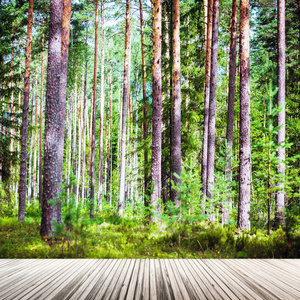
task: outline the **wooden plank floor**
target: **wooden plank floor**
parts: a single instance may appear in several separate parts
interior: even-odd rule
[[[300,260],[283,259],[279,260],[235,260],[231,259],[223,260],[195,260],[191,259],[171,260],[164,260],[144,259],[140,260],[88,259],[61,260],[57,259],[49,260],[43,259],[39,260],[33,259],[0,259],[0,299],[100,299],[214,299],[300,299]]]

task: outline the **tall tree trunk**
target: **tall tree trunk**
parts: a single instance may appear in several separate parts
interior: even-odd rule
[[[11,115],[10,119],[16,120],[15,119],[15,115],[14,96],[14,51],[15,45],[14,47],[15,35],[15,31],[13,34],[12,48],[11,61],[11,67],[10,78],[11,82],[10,87],[11,91],[10,92],[11,95],[10,100],[10,108]],[[11,136],[10,147],[10,151],[14,151],[14,145],[15,133],[15,129],[13,126],[11,129]],[[13,124],[14,126],[14,121]]]
[[[57,172],[58,192],[61,192],[61,187],[58,185],[62,183],[63,168],[64,148],[65,117],[66,97],[68,65],[69,42],[70,30],[71,6],[71,0],[63,0],[62,25],[61,53],[61,65],[60,88],[59,118],[58,139],[58,168]],[[56,208],[57,214],[57,223],[61,225],[62,219],[62,205],[60,200]]]
[[[173,79],[172,83],[173,115],[172,121],[173,121],[172,127],[173,131],[172,138],[172,151],[171,156],[173,161],[172,164],[172,173],[175,173],[179,176],[181,176],[181,80],[180,57],[180,5],[179,0],[172,0],[172,16],[173,46]],[[178,193],[175,189],[171,189],[171,199],[178,207],[180,202],[177,198],[178,197]],[[180,184],[180,179],[175,176],[174,175],[173,180],[175,185]]]
[[[161,197],[161,34],[162,32],[161,28],[162,24],[162,9],[161,0],[155,0],[151,3],[153,3],[153,59],[152,67],[153,77],[152,92],[153,90],[152,108],[152,149],[151,172],[151,180],[154,186],[151,196],[151,204],[154,208],[154,212],[151,217],[152,221],[154,221],[158,218],[153,214],[160,214],[160,207],[158,201]]]
[[[120,180],[120,186],[119,193],[120,197],[119,201],[118,210],[119,215],[122,216],[125,208],[125,165],[126,143],[126,128],[127,110],[129,94],[130,86],[130,50],[131,52],[130,45],[130,31],[131,33],[130,26],[131,17],[130,14],[130,6],[131,2],[130,0],[126,0],[126,18],[125,41],[125,46],[124,67],[123,100],[122,110],[121,135],[121,145]]]
[[[46,91],[45,125],[44,144],[44,154],[43,195],[42,216],[40,232],[42,237],[50,237],[52,228],[53,208],[52,204],[47,203],[50,200],[54,200],[58,195],[57,170],[58,172],[58,133],[60,105],[60,87],[61,65],[62,18],[63,4],[63,0],[51,0],[50,5],[49,41],[48,48],[47,84]]]
[[[110,90],[109,109],[109,115],[108,126],[107,130],[109,131],[109,137],[107,141],[108,150],[107,153],[108,157],[107,164],[107,171],[106,190],[106,201],[108,201],[109,197],[110,192],[111,194],[110,185],[110,181],[109,183],[111,176],[110,167],[112,159],[111,151],[112,149],[112,76],[110,76]]]
[[[208,4],[207,27],[206,47],[205,70],[205,85],[204,108],[204,121],[203,128],[202,151],[201,175],[203,204],[206,200],[205,198],[207,194],[207,158],[208,136],[208,131],[209,109],[210,86],[211,68],[211,57],[212,35],[212,24],[213,18],[212,14],[213,10],[213,0],[208,0]],[[203,214],[205,211],[203,206],[203,208]]]
[[[162,142],[162,153],[168,152],[166,155],[162,155],[162,199],[165,204],[168,202],[170,195],[170,174],[173,171],[168,167],[172,165],[170,157],[171,148],[170,133],[172,126],[170,126],[170,119],[171,121],[170,111],[173,111],[170,108],[171,93],[169,88],[172,84],[171,78],[172,68],[172,64],[170,64],[170,37],[169,33],[170,29],[168,17],[168,1],[163,1],[163,17],[165,25],[165,33],[163,34],[164,38],[165,46],[165,59],[166,63],[163,75],[166,79],[167,88],[165,93],[164,102],[162,109],[162,135],[163,133]]]
[[[234,115],[235,89],[236,62],[236,50],[237,28],[238,2],[238,0],[232,0],[231,31],[230,55],[229,70],[229,88],[228,99],[227,122],[226,139],[227,143],[226,156],[226,161],[225,174],[227,182],[228,188],[228,193],[230,192],[230,188],[232,179],[232,163],[231,165],[232,157],[233,137]],[[222,224],[227,224],[229,220],[229,214],[231,203],[230,195],[228,195],[226,199],[226,203],[222,207]]]
[[[41,209],[42,205],[42,157],[42,145],[43,145],[42,141],[42,137],[43,117],[43,92],[44,72],[44,34],[43,32],[42,39],[42,44],[41,63],[41,75],[40,98],[40,121],[39,140],[39,206]],[[44,23],[44,17],[43,19],[43,25]]]
[[[251,169],[251,156],[250,133],[250,34],[249,11],[249,0],[241,0],[240,3],[240,156],[239,187],[238,228],[244,230],[242,229],[250,230],[250,191]]]
[[[207,158],[207,197],[211,200],[213,200],[214,180],[214,174],[215,152],[215,136],[216,114],[216,99],[217,77],[217,70],[218,48],[218,41],[219,19],[219,0],[214,0],[213,7],[213,22],[212,42],[211,65],[210,92],[209,114],[208,129],[208,135]],[[211,221],[214,221],[213,205],[212,210]]]
[[[28,121],[29,99],[29,91],[30,69],[31,48],[32,34],[33,12],[33,0],[29,0],[28,19],[27,31],[26,50],[25,68],[24,83],[24,90],[23,113],[22,118],[21,141],[21,156],[20,171],[19,194],[19,204],[18,221],[25,221],[25,213],[26,191],[27,164],[27,151],[28,129]]]
[[[147,114],[147,104],[146,83],[146,76],[145,55],[145,47],[144,36],[143,15],[143,1],[139,0],[140,6],[140,17],[141,39],[141,43],[142,65],[142,76],[143,98],[143,120],[144,118],[143,125],[143,137],[144,143],[147,139],[148,135]],[[144,177],[144,185],[145,193],[146,193],[148,186],[148,177],[147,170],[146,166],[148,165],[148,151],[146,146],[144,149],[144,166],[145,170]],[[148,204],[145,199],[145,205],[149,205]]]
[[[268,126],[269,132],[268,151],[268,217],[267,230],[267,234],[270,235],[271,224],[270,220],[271,216],[271,194],[272,196],[271,189],[271,151],[272,133],[273,129],[272,122],[272,97],[271,95],[269,99],[269,103]],[[270,88],[270,92],[271,94],[271,90]]]
[[[91,151],[91,161],[90,170],[91,174],[90,191],[90,202],[91,200],[90,209],[90,219],[94,218],[94,209],[95,187],[95,143],[96,121],[96,98],[97,76],[97,63],[98,41],[98,0],[96,0],[95,21],[95,42],[94,63],[94,79],[93,90],[92,111],[92,135],[91,140],[92,138]]]
[[[37,96],[38,92],[38,88],[37,77],[36,80],[36,88],[35,107],[35,120],[34,139],[34,150],[33,169],[33,197],[35,198],[37,194],[36,192],[37,172],[37,139],[38,133],[37,129],[38,109],[38,98]]]
[[[83,140],[82,159],[82,199],[86,198],[85,197],[85,174],[86,154],[86,142],[87,130],[86,126],[87,120],[87,77],[88,57],[88,22],[86,25],[86,47],[85,52],[86,50],[85,64],[85,68],[84,87],[84,101],[83,126]]]
[[[275,216],[275,227],[277,227],[284,224],[285,195],[284,190],[285,166],[285,150],[284,146],[285,138],[285,79],[286,81],[285,72],[285,0],[277,0],[278,10],[277,8],[278,16],[278,28],[277,32],[278,36],[278,76],[277,80],[278,88],[277,101],[277,105],[280,110],[277,117],[277,125],[279,129],[278,131],[277,142],[279,146],[277,150],[277,158],[279,162],[277,169],[277,172],[280,178],[280,182],[276,185],[279,187],[279,191],[276,192],[276,203],[275,207],[276,211]]]
[[[105,97],[104,84],[104,44],[105,40],[104,23],[104,3],[105,2],[101,1],[101,24],[102,28],[101,33],[101,65],[100,70],[101,82],[100,103],[100,121],[99,154],[99,166],[98,185],[98,189],[97,206],[98,210],[102,210],[102,206],[103,182],[103,150],[104,150],[103,146],[104,134],[103,136],[104,106]]]
[[[33,137],[33,130],[31,130],[30,135],[30,147],[29,145],[30,150],[29,155],[28,173],[28,177],[27,196],[27,202],[29,206],[32,196],[32,157]],[[29,110],[31,111],[30,116],[30,127],[33,128],[33,107],[34,99],[37,95],[37,90],[38,89],[34,88],[34,80],[32,80],[32,92],[33,90],[31,97],[30,109]]]

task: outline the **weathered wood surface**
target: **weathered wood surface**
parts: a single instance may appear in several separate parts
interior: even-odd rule
[[[49,260],[43,259],[39,260],[31,259],[1,259],[0,264],[0,299],[100,299],[214,299],[300,299],[300,260],[289,260],[285,259],[277,260],[266,259],[262,260],[195,260],[191,259],[171,260],[164,260],[144,259],[140,260],[92,259],[57,259]]]

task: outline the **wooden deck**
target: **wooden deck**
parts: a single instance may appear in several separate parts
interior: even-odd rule
[[[300,299],[300,260],[214,260],[194,260],[190,259],[174,260],[146,260],[84,259],[68,260],[1,259],[0,264],[0,299],[100,299],[236,299]]]

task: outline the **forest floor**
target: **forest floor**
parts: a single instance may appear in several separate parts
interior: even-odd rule
[[[40,218],[27,217],[25,222],[19,223],[17,217],[0,219],[0,258],[136,258],[178,258],[178,224],[169,225],[161,222],[160,227],[152,224],[146,225],[139,221],[114,217],[104,219],[98,217],[91,221],[72,223],[67,229],[63,226],[57,227],[53,239],[43,240],[39,233],[40,225]],[[180,235],[180,258],[277,258],[300,258],[300,231],[287,232],[282,229],[272,231],[270,236],[267,236],[265,231],[258,230],[250,233],[237,231],[234,226],[222,227],[204,222],[192,225],[182,224]]]

